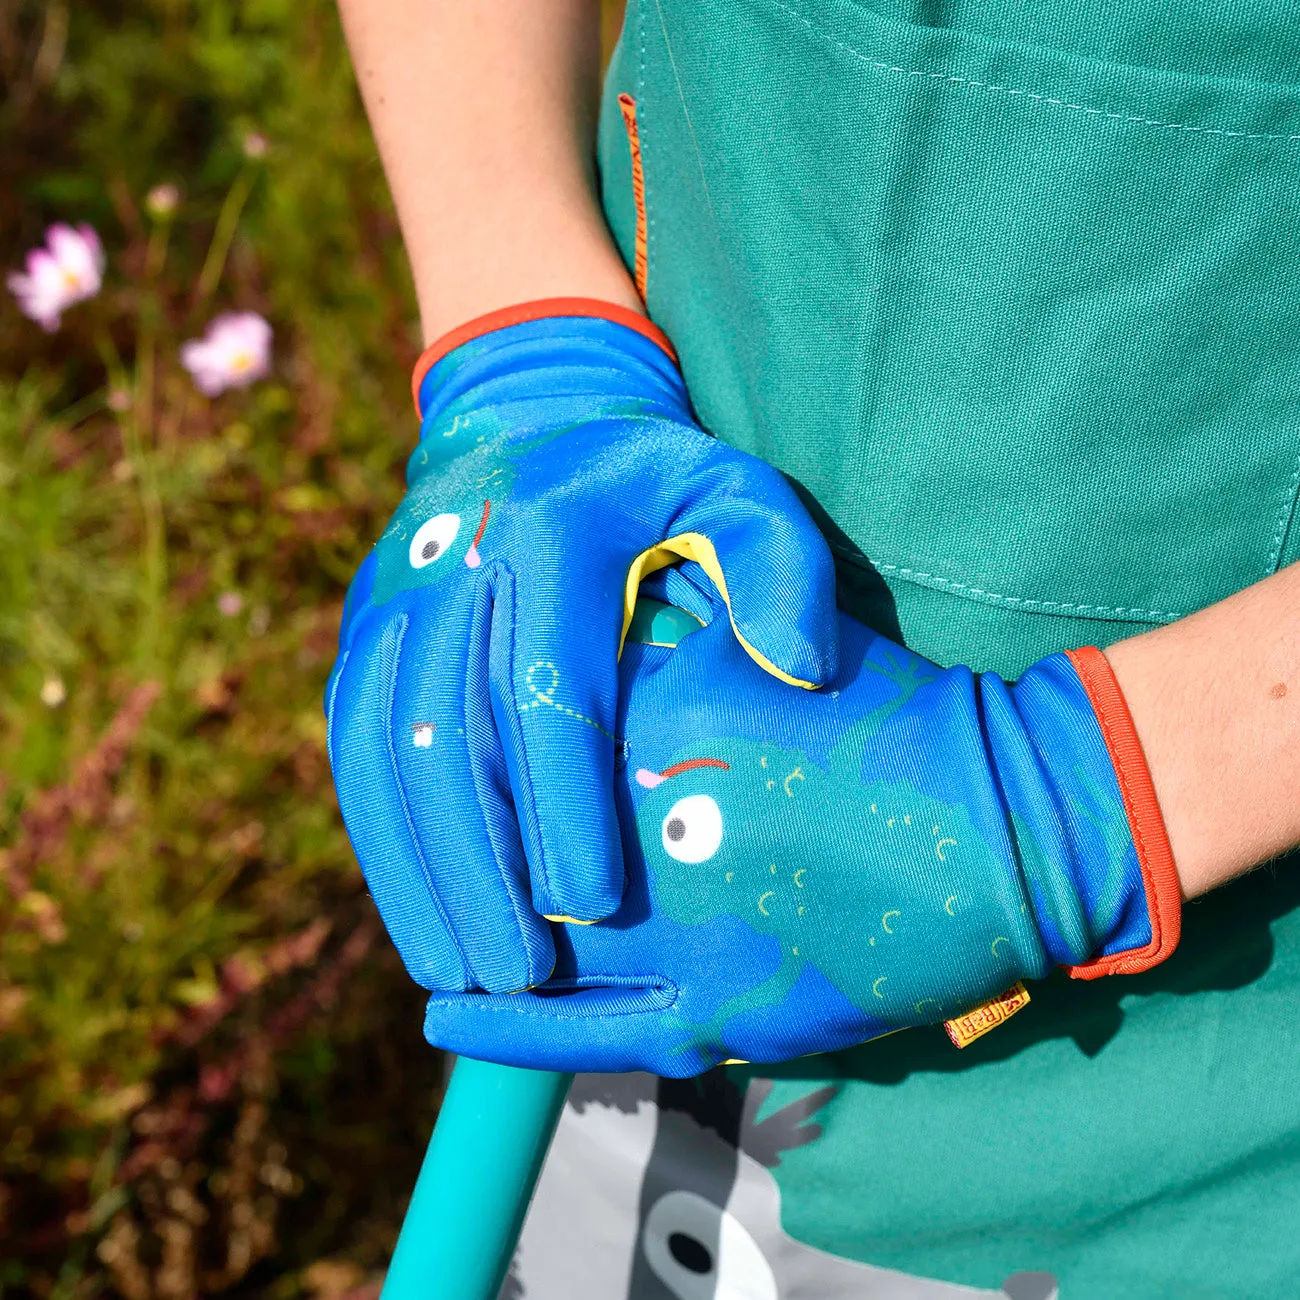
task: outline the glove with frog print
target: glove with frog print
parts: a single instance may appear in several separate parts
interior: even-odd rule
[[[900,1028],[944,1021],[1059,963],[1079,978],[1140,971],[1164,959],[1177,944],[1182,896],[1158,805],[1126,705],[1104,655],[1092,648],[1049,656],[1013,684],[960,667],[941,669],[841,615],[841,671],[822,692],[795,692],[754,667],[721,617],[681,638],[682,613],[659,611],[655,632],[623,654],[620,726],[624,755],[617,796],[631,881],[622,909],[599,926],[561,928],[557,970],[541,989],[511,997],[432,997],[425,1034],[436,1045],[474,1057],[541,1068],[689,1075],[729,1058],[768,1063],[853,1045]]]
[[[647,319],[612,304],[567,298],[526,304],[469,323],[426,352],[413,380],[422,436],[408,464],[406,497],[351,585],[326,701],[330,758],[345,823],[383,918],[413,977],[428,989],[510,991],[545,981],[556,959],[547,916],[591,922],[614,913],[623,897],[624,868],[613,800],[618,669],[629,569],[644,573],[686,556],[703,563],[726,596],[736,635],[763,670],[809,688],[835,675],[837,650],[833,568],[826,544],[787,482],[766,463],[719,443],[697,426],[669,342]]]

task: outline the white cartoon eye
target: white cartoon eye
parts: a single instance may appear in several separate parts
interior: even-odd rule
[[[460,515],[453,513],[442,513],[428,520],[416,531],[409,548],[409,561],[412,568],[419,569],[431,564],[448,551],[457,536],[461,521]]]
[[[672,1295],[681,1300],[778,1300],[778,1289],[770,1265],[748,1230],[735,1216],[696,1193],[678,1189],[662,1196],[648,1213],[642,1233],[642,1249],[652,1270]]]
[[[715,854],[722,840],[723,828],[721,812],[716,802],[708,795],[699,794],[683,797],[671,807],[662,824],[662,841],[664,849],[675,860],[692,864],[706,861]]]

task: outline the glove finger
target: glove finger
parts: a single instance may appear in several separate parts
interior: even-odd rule
[[[622,1072],[643,1069],[672,1078],[698,1074],[718,1061],[704,1058],[669,1012],[676,994],[671,985],[639,986],[630,984],[534,991],[511,996],[478,994],[433,995],[427,1005],[424,1029],[426,1039],[436,1047],[473,1058],[510,1066],[572,1072]]]
[[[363,561],[347,591],[340,623],[338,652],[327,681],[323,700],[327,721],[330,719],[339,677],[347,661],[355,631],[359,623],[361,612],[366,606],[373,589],[376,565],[375,554],[373,549]]]
[[[620,611],[616,594],[603,610],[573,606],[564,614],[561,598],[547,586],[524,590],[521,579],[505,572],[496,575],[490,670],[492,702],[509,769],[510,782],[530,867],[534,908],[549,918],[590,923],[615,912],[623,892],[623,862],[613,791],[618,680],[617,653]],[[555,611],[549,619],[538,618],[537,610]],[[517,609],[531,611],[526,620]]]
[[[341,658],[328,703],[327,745],[337,793],[346,828],[380,914],[411,976],[425,988],[460,991],[472,985],[471,972],[432,884],[410,824],[408,809],[393,761],[389,720],[394,684],[408,618],[403,614],[383,621],[372,617]]]
[[[397,672],[390,723],[395,767],[409,810],[411,828],[435,890],[450,918],[479,986],[492,992],[511,992],[542,983],[550,975],[556,957],[549,926],[531,906],[528,868],[510,789],[509,775],[494,722],[487,684],[493,595],[487,582],[474,582],[472,597],[439,609],[437,619],[414,610]]]
[[[708,489],[674,522],[673,535],[689,534],[685,546],[668,548],[701,564],[728,605],[734,631],[752,657],[777,677],[808,688],[828,683],[837,672],[839,640],[834,564],[829,547],[792,488],[775,469],[749,458],[742,461],[720,451],[718,457],[704,463]]]

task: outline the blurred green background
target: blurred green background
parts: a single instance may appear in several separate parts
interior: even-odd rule
[[[0,293],[0,1287],[6,1297],[374,1296],[436,1111],[443,1069],[420,1035],[421,1001],[383,936],[338,818],[326,760],[321,702],[347,581],[400,496],[402,467],[415,435],[407,383],[420,344],[400,239],[330,0],[124,0],[75,5],[12,0],[0,6],[0,260],[12,270],[53,221],[91,222],[108,253],[104,289],[47,336]],[[178,346],[224,310],[257,310],[275,327],[272,377],[208,401],[178,364]],[[164,182],[181,192],[174,214],[151,213],[147,195]]]

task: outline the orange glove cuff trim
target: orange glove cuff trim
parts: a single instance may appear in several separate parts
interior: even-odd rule
[[[1072,978],[1093,979],[1112,974],[1138,974],[1165,960],[1175,949],[1180,938],[1182,891],[1165,825],[1143,751],[1124,696],[1107,658],[1094,646],[1067,652],[1095,711],[1119,784],[1144,884],[1152,937],[1145,947],[1111,954],[1065,969]]]
[[[646,317],[635,311],[604,300],[576,297],[561,297],[531,301],[500,309],[475,318],[443,335],[422,353],[415,366],[412,378],[412,394],[418,418],[422,418],[419,400],[420,386],[429,369],[445,356],[465,343],[499,329],[531,321],[555,317],[581,317],[606,319],[636,331],[659,346],[676,365],[679,359],[666,335]]]

